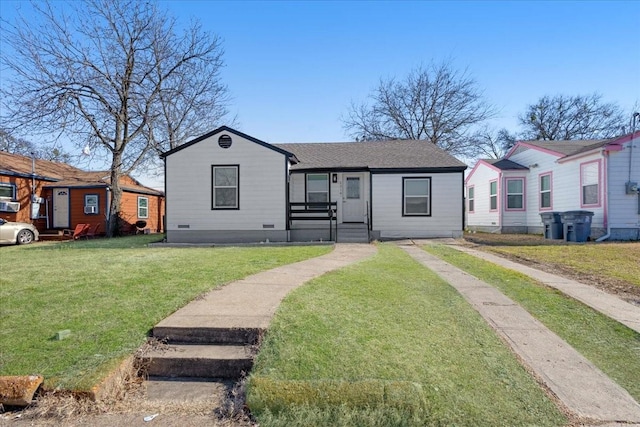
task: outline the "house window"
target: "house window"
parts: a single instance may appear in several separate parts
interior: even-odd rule
[[[599,196],[599,168],[600,164],[598,160],[593,162],[585,163],[580,165],[581,183],[581,202],[582,206],[598,206],[600,201]]]
[[[6,183],[0,183],[0,198],[7,198],[13,200],[15,200],[15,186],[14,184]]]
[[[515,179],[506,179],[507,195],[507,207],[506,205],[507,210],[520,210],[524,209],[524,179],[520,178]]]
[[[329,174],[306,174],[306,201],[309,203],[329,203]]]
[[[95,194],[88,194],[84,196],[84,211],[85,215],[96,215],[99,213],[99,209],[98,205],[99,201],[99,196]]]
[[[468,202],[468,211],[470,212],[474,212],[475,208],[475,188],[473,187],[469,187],[468,190],[468,196],[467,194]]]
[[[546,174],[540,175],[539,187],[540,197],[540,209],[549,209],[552,207],[551,188],[551,172]]]
[[[497,204],[498,200],[497,193],[497,181],[491,181],[490,184],[490,210],[494,211],[497,210]]]
[[[403,216],[430,216],[431,198],[430,199],[431,187],[431,178],[403,178]]]
[[[222,165],[220,166],[212,166],[212,209],[239,209],[239,165]]]
[[[149,214],[149,205],[148,198],[139,196],[137,200],[138,204],[138,218],[148,218]]]

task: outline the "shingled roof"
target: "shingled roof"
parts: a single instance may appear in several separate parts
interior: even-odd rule
[[[524,143],[548,150],[556,152],[565,156],[569,156],[601,147],[610,141],[609,139],[604,139],[600,140],[575,140],[541,141],[521,141]]]
[[[294,154],[300,162],[292,166],[292,170],[310,170],[365,169],[369,170],[384,169],[446,169],[462,171],[467,168],[465,164],[433,144],[426,141],[406,140],[391,140],[387,141],[354,142],[344,143],[300,143],[272,144],[275,146]]]
[[[65,163],[36,159],[35,162],[35,172],[34,177],[37,179],[52,182],[45,187],[61,186],[68,187],[85,187],[89,186],[106,187],[110,185],[110,171],[85,171]],[[0,175],[17,176],[31,178],[32,174],[32,158],[30,157],[0,151]],[[163,193],[149,187],[144,186],[131,177],[126,177],[121,181],[121,185],[124,190],[145,194],[162,195]]]
[[[506,159],[482,159],[487,163],[488,163],[501,170],[527,170],[528,168],[524,166],[510,160]]]

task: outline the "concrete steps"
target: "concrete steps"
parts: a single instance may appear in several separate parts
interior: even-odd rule
[[[148,376],[156,379],[189,378],[202,380],[225,379],[238,379],[250,371],[257,348],[258,339],[264,330],[257,328],[191,327],[167,326],[156,326],[153,330],[153,337],[166,344],[152,349],[140,357],[141,364],[146,367]]]
[[[369,236],[368,229],[366,224],[354,224],[344,223],[338,225],[337,240],[338,243],[369,243]]]
[[[148,376],[153,377],[209,379],[213,378],[239,378],[250,370],[253,364],[253,357],[254,351],[252,347],[239,345],[195,345],[173,344],[165,348],[152,351],[145,355],[145,360],[148,364]]]

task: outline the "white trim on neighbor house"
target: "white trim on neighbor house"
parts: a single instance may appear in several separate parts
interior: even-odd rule
[[[601,167],[602,161],[599,159],[580,163],[580,208],[589,208],[600,207],[602,206],[601,199]],[[586,191],[588,187],[592,187],[590,191]]]
[[[145,219],[149,218],[149,197],[139,196],[137,198],[137,217],[140,219]]]
[[[526,211],[526,177],[505,177],[504,182],[505,191],[504,192],[505,196],[504,205],[506,211]],[[511,182],[515,183],[520,182],[519,189],[509,185]]]
[[[539,208],[540,211],[548,211],[553,210],[553,171],[549,171],[538,174]],[[547,182],[546,188],[543,188],[545,178]]]

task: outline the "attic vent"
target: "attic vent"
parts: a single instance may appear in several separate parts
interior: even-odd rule
[[[219,137],[218,143],[221,148],[225,149],[229,148],[232,144],[232,140],[230,136],[227,135],[223,135]]]

